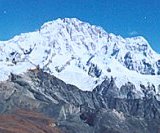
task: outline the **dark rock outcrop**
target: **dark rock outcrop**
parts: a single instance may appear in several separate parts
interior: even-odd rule
[[[76,133],[74,132],[83,133],[124,133],[159,133],[160,127],[160,102],[154,96],[150,97],[144,97],[144,99],[140,99],[134,96],[134,91],[135,87],[132,83],[128,83],[123,86],[119,89],[116,85],[113,78],[107,79],[100,85],[95,88],[92,92],[84,91],[80,90],[75,86],[68,84],[57,78],[45,72],[40,69],[36,70],[31,70],[26,73],[22,75],[17,75],[11,74],[10,79],[7,81],[0,83],[0,113],[3,114],[19,109],[29,109],[33,111],[37,111],[43,113],[51,118],[55,119],[58,127],[62,129],[66,133]]]

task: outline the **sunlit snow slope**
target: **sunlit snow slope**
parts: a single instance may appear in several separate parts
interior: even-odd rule
[[[156,93],[159,94],[160,74],[160,55],[154,52],[146,40],[142,37],[126,38],[122,38],[121,36],[117,36],[111,33],[108,33],[101,28],[81,21],[75,18],[67,18],[63,19],[57,19],[57,20],[45,23],[40,29],[34,32],[26,33],[16,36],[12,39],[7,41],[0,41],[0,80],[6,80],[11,73],[21,74],[29,69],[33,69],[38,66],[48,72],[54,75],[68,83],[76,86],[83,90],[91,90],[97,85],[101,83],[106,77],[110,78],[112,76],[115,80],[118,87],[120,87],[126,83],[129,82],[133,83],[137,89],[137,93],[141,91],[140,84],[147,86],[153,84],[156,89]]]

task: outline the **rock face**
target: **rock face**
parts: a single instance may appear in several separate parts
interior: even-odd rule
[[[120,88],[117,87],[114,81],[114,78],[104,80],[101,85],[97,86],[93,91],[83,91],[79,89],[73,85],[67,84],[61,80],[45,72],[40,69],[35,69],[33,70],[29,70],[27,73],[20,75],[11,74],[9,80],[0,83],[0,113],[3,114],[9,113],[15,110],[19,109],[37,111],[42,113],[56,120],[56,124],[63,132],[68,133],[76,133],[74,132],[83,133],[124,133],[159,133],[160,129],[160,103],[154,95],[150,97],[150,92],[144,92],[144,98],[139,98],[134,95],[134,91],[135,87],[132,83],[128,83]]]

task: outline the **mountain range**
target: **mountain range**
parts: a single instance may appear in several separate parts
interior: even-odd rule
[[[103,28],[81,21],[75,18],[65,18],[48,22],[44,24],[37,31],[21,34],[7,41],[0,41],[0,99],[1,97],[0,110],[1,114],[7,113],[14,109],[29,109],[43,113],[48,116],[52,117],[56,120],[60,128],[66,133],[75,133],[76,129],[80,129],[78,133],[126,133],[130,132],[137,133],[159,133],[160,129],[159,125],[160,115],[160,55],[153,50],[147,41],[141,36],[129,38],[124,38],[111,33],[106,32]]]

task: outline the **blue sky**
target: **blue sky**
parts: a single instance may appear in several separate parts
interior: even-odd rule
[[[33,31],[39,28],[43,23],[47,21],[52,20],[59,18],[70,17],[74,17],[78,18],[83,21],[87,21],[88,22],[102,27],[108,32],[112,32],[116,34],[124,37],[128,37],[142,35],[147,39],[154,50],[160,53],[160,0],[0,0],[0,40],[7,40],[11,38],[15,35],[26,32]]]

